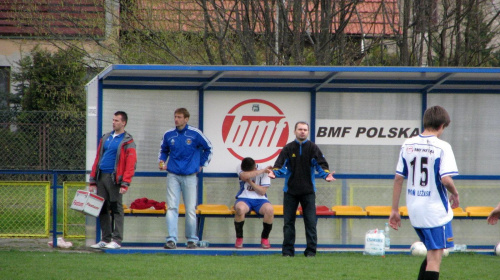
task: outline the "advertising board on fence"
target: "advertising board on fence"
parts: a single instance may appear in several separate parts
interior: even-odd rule
[[[356,120],[334,119],[318,119],[316,122],[316,128],[315,143],[326,145],[402,145],[405,139],[419,135],[421,122],[418,120]]]
[[[294,133],[294,126],[297,121],[303,121],[310,122],[310,93],[276,93],[270,94],[263,92],[239,92],[233,95],[227,92],[212,92],[204,98],[204,133],[210,140],[214,148],[214,153],[211,163],[204,171],[209,172],[236,172],[236,168],[243,158],[252,157],[257,163],[265,165],[273,165],[282,148],[295,138]]]

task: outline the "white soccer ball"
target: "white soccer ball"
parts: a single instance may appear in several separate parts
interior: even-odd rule
[[[445,257],[449,256],[449,249],[445,248],[443,251],[443,257]]]
[[[427,251],[426,247],[422,242],[418,241],[413,243],[410,248],[410,251],[413,256],[420,256],[422,257],[427,255]]]
[[[494,248],[494,251],[495,255],[500,256],[500,242],[496,244]]]

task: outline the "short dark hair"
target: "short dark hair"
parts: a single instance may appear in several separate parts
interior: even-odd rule
[[[424,129],[430,128],[431,129],[438,130],[441,125],[444,125],[444,128],[448,126],[449,125],[451,121],[450,117],[448,113],[443,107],[439,106],[435,106],[428,108],[424,113],[423,121]]]
[[[253,171],[255,168],[256,164],[254,160],[250,157],[247,157],[243,159],[241,163],[241,170],[244,171]]]
[[[307,126],[309,130],[309,124],[307,122],[303,121],[298,121],[295,125],[294,131],[295,130],[296,130],[299,124],[303,124],[307,125]]]
[[[127,114],[123,111],[118,111],[113,114],[116,116],[121,116],[122,121],[125,121],[126,124],[128,122],[128,118]]]
[[[189,111],[185,108],[179,108],[175,110],[174,115],[177,114],[183,114],[184,116],[184,118],[189,118],[190,116],[190,115]]]

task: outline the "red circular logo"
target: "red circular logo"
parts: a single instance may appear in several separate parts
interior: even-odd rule
[[[222,127],[222,134],[223,140],[228,150],[232,155],[241,160],[245,157],[252,157],[256,163],[266,162],[278,156],[280,152],[287,142],[289,134],[289,126],[285,116],[279,107],[268,101],[260,99],[249,99],[239,103],[232,107],[224,119]]]

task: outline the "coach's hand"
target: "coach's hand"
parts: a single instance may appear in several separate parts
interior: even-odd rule
[[[121,186],[119,192],[120,194],[124,194],[128,191],[128,187],[124,186]]]
[[[333,176],[333,175],[335,172],[334,170],[332,173],[328,174],[328,176],[324,179],[328,182],[330,182],[336,180]]]

